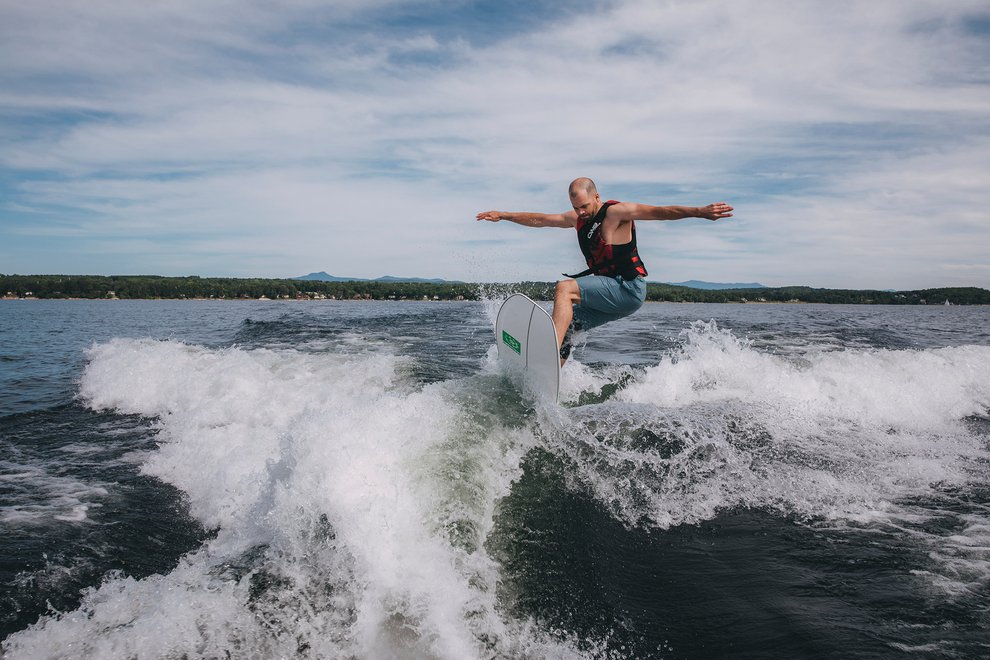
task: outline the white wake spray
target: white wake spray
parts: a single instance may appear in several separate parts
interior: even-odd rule
[[[756,350],[748,342],[710,323],[698,323],[683,333],[681,348],[657,364],[633,373],[630,382],[604,403],[545,411],[544,426],[558,452],[572,463],[577,481],[626,525],[660,528],[699,523],[736,508],[755,508],[823,525],[881,525],[894,529],[934,514],[914,502],[941,498],[945,492],[985,486],[990,480],[990,455],[985,434],[972,432],[968,421],[985,417],[990,406],[990,346],[967,346],[922,350],[843,350],[782,356]],[[948,592],[979,589],[990,583],[990,555],[984,546],[990,515],[968,515],[957,521],[955,534],[912,532],[915,540],[940,564],[930,567],[931,578]],[[596,383],[596,374],[581,365],[570,365],[564,376],[587,390],[605,386],[617,376],[615,367]],[[959,517],[951,511],[937,511],[937,515]]]
[[[4,650],[11,657],[101,657],[222,656],[253,657],[470,658],[496,655],[570,657],[578,654],[570,646],[550,641],[528,622],[513,621],[499,611],[496,590],[499,572],[482,545],[492,526],[496,501],[507,493],[534,435],[523,428],[507,428],[488,415],[463,409],[444,383],[417,389],[401,381],[402,358],[380,353],[347,356],[267,350],[211,350],[174,342],[119,339],[92,348],[79,393],[89,407],[154,417],[161,445],[142,465],[143,472],[171,483],[187,495],[191,513],[216,535],[199,550],[186,556],[174,571],[140,580],[113,575],[101,586],[87,590],[79,610],[49,617],[7,640]]]

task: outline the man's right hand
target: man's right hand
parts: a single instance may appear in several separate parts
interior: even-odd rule
[[[698,217],[705,218],[714,221],[723,218],[731,217],[733,209],[734,208],[723,202],[717,202],[699,209]]]
[[[499,211],[492,211],[482,212],[477,214],[476,221],[486,220],[492,222],[497,222],[501,219],[501,215]]]

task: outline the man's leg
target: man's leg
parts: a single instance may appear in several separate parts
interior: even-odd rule
[[[555,293],[552,317],[556,332],[559,349],[573,318],[573,305],[581,302],[580,289],[576,280],[570,279],[557,282]]]
[[[559,348],[564,348],[566,334],[574,319],[575,313],[574,305],[580,305],[576,315],[585,330],[622,318],[636,311],[644,302],[646,295],[646,285],[642,278],[626,281],[619,278],[590,275],[582,278],[559,281],[556,288],[554,308],[552,316],[558,339]],[[569,352],[569,345],[566,350],[562,350],[562,364]]]

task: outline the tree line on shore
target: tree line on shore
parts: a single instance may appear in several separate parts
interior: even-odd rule
[[[277,299],[388,300],[476,300],[519,292],[541,300],[552,299],[554,282],[525,282],[510,284],[490,284],[383,281],[321,281],[288,279],[137,276],[0,275],[0,294],[7,298],[165,299]],[[794,287],[705,290],[650,282],[647,288],[648,301],[711,303],[797,302],[839,304],[927,304],[990,305],[990,290],[974,287],[938,288],[910,291],[849,290]]]

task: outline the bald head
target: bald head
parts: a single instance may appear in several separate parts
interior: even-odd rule
[[[580,177],[571,182],[569,189],[569,195],[572,200],[582,191],[590,197],[597,195],[597,189],[594,183],[590,178],[584,177]]]
[[[569,194],[572,207],[577,214],[579,220],[583,222],[597,213],[601,207],[601,202],[594,182],[590,178],[582,177],[573,181],[570,185],[569,190]]]

